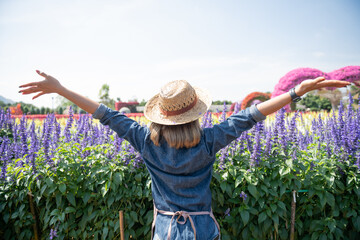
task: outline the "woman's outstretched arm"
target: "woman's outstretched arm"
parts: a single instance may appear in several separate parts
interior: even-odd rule
[[[42,95],[50,93],[56,93],[64,97],[72,102],[78,106],[85,111],[92,114],[96,111],[100,104],[90,99],[68,89],[61,85],[59,81],[53,77],[37,70],[36,72],[41,76],[45,78],[43,81],[27,83],[18,87],[25,88],[18,92],[27,95],[25,94],[39,93],[32,98],[32,100]]]
[[[345,81],[333,80],[327,80],[326,81],[324,77],[318,77],[318,78],[311,80],[306,80],[296,87],[295,90],[296,95],[301,96],[310,91],[322,88],[329,87],[333,87],[337,88],[344,87],[351,84],[351,83]],[[289,93],[285,93],[283,94],[278,96],[267,101],[261,103],[257,105],[258,110],[265,116],[275,112],[291,102],[291,97]]]

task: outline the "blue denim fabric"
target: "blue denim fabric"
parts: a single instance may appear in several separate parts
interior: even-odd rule
[[[242,132],[251,129],[256,122],[264,120],[265,116],[259,112],[255,105],[229,117],[226,121],[216,125],[212,128],[203,129],[201,139],[198,145],[194,147],[177,149],[169,147],[164,139],[160,140],[160,146],[155,146],[150,138],[150,132],[148,128],[142,126],[135,121],[116,111],[112,110],[101,104],[93,115],[94,118],[99,119],[102,124],[107,125],[118,134],[120,138],[126,139],[141,155],[150,174],[152,181],[152,194],[155,204],[158,209],[173,212],[182,210],[190,212],[199,211],[210,211],[211,207],[211,192],[209,187],[212,175],[213,164],[215,160],[217,151],[226,146],[239,137]],[[218,234],[218,230],[212,218],[208,215],[203,215],[199,216],[192,216],[197,232],[197,239],[202,240],[214,239]],[[171,239],[194,239],[194,234],[189,220],[183,225],[176,223],[175,219],[172,223],[172,228]],[[166,216],[158,213],[154,234],[157,238],[166,239],[168,228],[170,224],[171,216]]]

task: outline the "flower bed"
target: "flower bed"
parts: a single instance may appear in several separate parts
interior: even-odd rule
[[[260,123],[218,153],[211,184],[214,213],[220,224],[223,239],[290,239],[292,223],[292,205],[295,196],[296,202],[293,221],[295,239],[357,239],[360,233],[360,179],[359,167],[360,111],[341,107],[337,113],[314,115],[292,113],[288,116],[283,109],[274,117],[269,117],[264,123]],[[93,122],[89,116],[81,115],[77,120],[71,115],[62,127],[54,115],[49,115],[39,124],[22,118],[17,123],[8,113],[0,112],[0,147],[1,171],[0,194],[0,234],[5,239],[32,239],[36,231],[44,239],[52,238],[67,239],[120,239],[118,211],[123,210],[125,219],[125,239],[149,239],[152,217],[151,181],[140,156],[127,142],[119,138],[108,128]],[[213,123],[224,121],[226,114],[215,117],[209,112],[202,120],[202,127],[212,127]],[[146,120],[136,119],[145,124]]]

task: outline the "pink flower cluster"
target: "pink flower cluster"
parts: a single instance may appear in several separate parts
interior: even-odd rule
[[[347,66],[328,73],[323,72],[317,69],[309,68],[300,68],[293,70],[289,72],[284,76],[280,79],[277,85],[276,84],[273,93],[272,91],[271,98],[272,98],[287,92],[292,88],[299,84],[303,81],[308,79],[312,79],[323,76],[327,79],[340,80],[348,81],[353,83],[358,86],[360,86],[360,66]],[[329,90],[333,90],[330,87]],[[290,108],[287,106],[287,110]]]

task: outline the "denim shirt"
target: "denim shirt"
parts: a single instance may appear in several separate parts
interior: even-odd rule
[[[231,116],[225,121],[210,128],[203,129],[199,144],[191,148],[184,148],[176,149],[168,146],[167,142],[162,138],[159,146],[154,145],[150,138],[150,132],[148,128],[118,112],[111,109],[101,104],[93,115],[93,118],[100,119],[101,124],[107,125],[118,134],[119,137],[127,140],[141,155],[150,174],[152,182],[152,194],[154,203],[158,209],[173,212],[181,210],[191,212],[206,211],[210,211],[211,207],[211,196],[210,183],[212,175],[213,165],[215,161],[217,152],[224,147],[240,136],[242,132],[248,130],[254,126],[257,122],[265,119],[264,115],[258,111],[257,107],[254,105]],[[197,239],[214,239],[219,233],[217,228],[212,218],[208,215],[192,216],[196,229],[197,234]],[[177,224],[174,218],[172,224],[171,239],[194,239],[194,234],[189,220],[183,225]],[[171,216],[166,216],[158,213],[155,226],[155,235],[154,239],[166,239],[167,233],[170,223]]]

